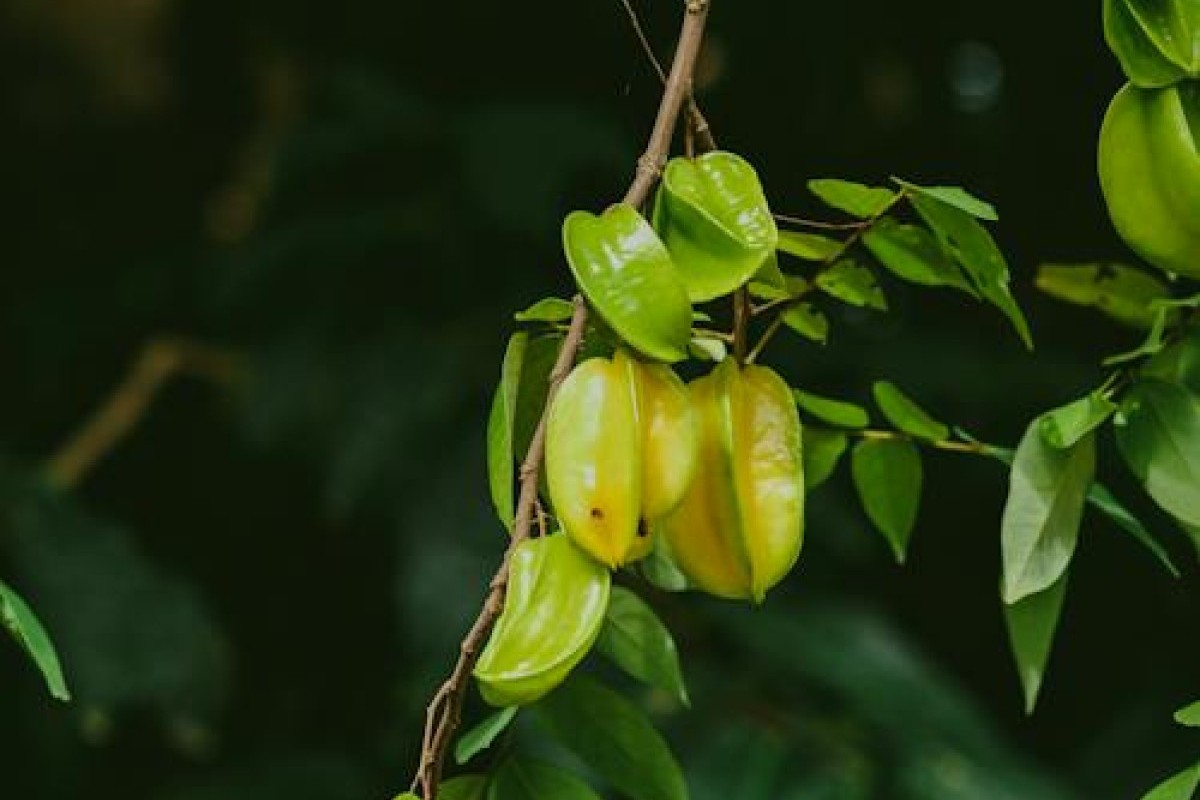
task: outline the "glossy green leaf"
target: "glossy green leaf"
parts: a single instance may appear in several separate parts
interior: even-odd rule
[[[421,800],[416,794],[410,792],[406,792],[402,794],[395,797],[394,800]]]
[[[780,231],[777,246],[779,251],[803,260],[820,262],[832,259],[841,253],[844,247],[843,242],[823,235],[791,231]]]
[[[454,756],[457,764],[464,764],[479,753],[489,748],[500,734],[510,725],[519,710],[517,706],[509,706],[491,714],[474,727],[461,735],[454,749]]]
[[[994,207],[989,203],[973,195],[961,187],[955,186],[923,186],[893,177],[893,181],[908,191],[909,194],[925,196],[944,203],[979,219],[994,221],[998,220],[998,215]]]
[[[879,381],[874,384],[872,388],[874,398],[882,413],[897,429],[918,438],[933,441],[942,441],[950,437],[949,427],[936,420],[896,386],[888,381]]]
[[[640,800],[687,800],[688,793],[682,772],[667,744],[641,710],[620,694],[587,677],[577,677],[546,697],[537,707],[557,739],[621,794]]]
[[[498,516],[507,529],[511,530],[514,518],[514,496],[515,456],[513,442],[513,430],[517,409],[517,401],[523,365],[529,338],[527,333],[517,333],[510,338],[502,363],[500,382],[494,394],[487,426],[487,454],[490,494]]]
[[[727,356],[727,347],[724,341],[718,338],[702,336],[694,336],[689,343],[689,354],[695,358],[719,363]]]
[[[868,517],[889,542],[898,563],[903,563],[919,509],[923,479],[921,456],[916,446],[910,441],[898,439],[867,439],[855,446],[852,455],[852,473],[855,486]]]
[[[766,256],[760,268],[750,278],[751,283],[763,284],[779,290],[786,290],[788,280],[788,276],[784,274],[780,268],[776,252],[772,252]]]
[[[510,372],[519,372],[512,426],[512,454],[517,464],[524,459],[546,403],[549,385],[549,375],[554,365],[563,337],[557,334],[529,338],[519,360],[519,371],[515,366]],[[512,380],[511,376],[504,375],[502,370],[502,383]]]
[[[816,285],[827,294],[853,306],[867,307],[879,310],[887,310],[886,298],[874,275],[870,269],[851,259],[843,259],[828,269],[821,271],[815,278]]]
[[[690,587],[687,579],[673,559],[665,536],[655,535],[653,548],[648,556],[637,563],[638,568],[649,583],[659,589],[669,592],[680,592],[685,591]]]
[[[1200,786],[1200,763],[1176,775],[1159,785],[1141,799],[1143,800],[1192,800]]]
[[[1187,78],[1200,78],[1200,7],[1192,0],[1105,0],[1103,17],[1105,38],[1131,81],[1142,88],[1164,87]]]
[[[809,303],[798,303],[789,307],[781,313],[784,325],[793,331],[807,338],[820,344],[825,344],[828,338],[829,328],[829,321],[825,314],[817,307]]]
[[[568,262],[580,288],[598,314],[629,344],[649,357],[668,362],[684,360],[691,327],[691,309],[686,290],[676,272],[670,254],[649,223],[630,205],[616,204],[600,215],[579,211],[569,214],[563,224],[563,242]]]
[[[935,234],[944,249],[952,255],[968,274],[983,297],[999,309],[1009,319],[1026,347],[1032,349],[1032,336],[1023,313],[1012,296],[1009,288],[1010,276],[1007,263],[991,235],[976,219],[966,212],[932,196],[917,194],[912,197],[913,206]]]
[[[815,489],[831,477],[838,463],[848,447],[848,436],[844,431],[819,428],[812,425],[804,425],[802,432],[805,487],[809,491]]]
[[[1095,444],[1093,435],[1085,436],[1070,448],[1052,447],[1040,433],[1043,418],[1037,418],[1027,429],[1018,447],[1011,471],[1009,492],[1002,519],[1001,537],[1003,569],[1003,595],[1005,603],[1014,604],[1029,596],[1045,591],[1066,572],[1076,547],[1086,494],[1092,483],[1095,465]]]
[[[966,292],[977,297],[978,293],[966,279],[961,269],[945,251],[934,236],[927,229],[914,225],[902,224],[893,219],[885,217],[870,228],[863,236],[863,243],[885,268],[903,280],[922,286],[949,286]]]
[[[4,583],[0,581],[0,622],[17,643],[27,654],[41,673],[47,689],[53,697],[67,703],[71,698],[57,653],[45,628],[27,604],[17,593]]]
[[[471,775],[457,777],[441,783],[438,795],[438,800],[486,800],[488,796],[489,781],[486,776]]]
[[[1093,483],[1086,494],[1089,503],[1117,525],[1119,529],[1129,534],[1146,548],[1173,577],[1180,578],[1180,573],[1167,551],[1139,519],[1113,496],[1110,490],[1102,484]]]
[[[1175,713],[1174,718],[1177,723],[1190,727],[1200,727],[1200,700],[1180,709]]]
[[[1125,395],[1120,410],[1114,421],[1119,449],[1131,470],[1142,482],[1150,496],[1165,510],[1189,525],[1200,525],[1200,399],[1181,387],[1153,378],[1138,381]]]
[[[874,217],[886,211],[897,200],[897,194],[889,189],[881,187],[873,187],[838,179],[813,179],[807,183],[809,190],[826,204],[853,216],[865,219]]]
[[[487,800],[602,800],[587,784],[574,774],[554,765],[522,757],[516,757],[506,761],[497,772],[492,781],[487,794]]]
[[[524,310],[515,314],[514,318],[519,322],[544,322],[549,323],[569,321],[574,314],[574,305],[571,301],[552,297],[541,299]]]
[[[1015,603],[1004,605],[1004,615],[1010,643],[1021,681],[1025,700],[1025,710],[1028,715],[1033,712],[1042,685],[1066,593],[1068,575],[1065,571],[1051,586],[1044,590],[1027,596]]]
[[[860,406],[849,402],[821,396],[797,389],[792,389],[792,395],[798,407],[814,417],[835,426],[847,428],[864,428],[870,423],[869,413]]]
[[[650,607],[633,592],[623,587],[613,587],[604,625],[596,645],[598,650],[633,677],[671,693],[685,706],[690,706],[690,701],[680,665],[678,652],[672,634]]]
[[[1071,447],[1106,421],[1117,409],[1117,405],[1110,400],[1106,393],[1096,390],[1079,399],[1044,414],[1040,417],[1040,430],[1047,443],[1055,447],[1064,448]]]
[[[1079,305],[1093,307],[1119,322],[1136,328],[1149,328],[1153,325],[1156,313],[1153,302],[1169,297],[1170,291],[1165,283],[1145,271],[1124,265],[1104,263],[1079,265],[1045,264],[1039,266],[1035,283],[1040,290],[1055,298]]]
[[[1143,358],[1152,357],[1163,351],[1166,346],[1167,342],[1165,337],[1169,312],[1166,308],[1160,307],[1155,310],[1155,317],[1142,343],[1132,350],[1107,357],[1101,362],[1106,366],[1116,366],[1132,362]]]
[[[774,253],[778,238],[777,228],[756,173],[748,162],[733,153],[714,151],[696,158],[676,157],[667,164],[654,208],[654,226],[661,236],[692,301],[701,302],[728,294],[747,282]]]
[[[1200,395],[1200,329],[1193,331],[1182,339],[1164,348],[1147,362],[1140,373],[1149,377],[1155,377],[1182,386],[1195,394]]]

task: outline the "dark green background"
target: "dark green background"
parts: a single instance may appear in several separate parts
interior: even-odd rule
[[[0,796],[25,799],[286,800],[385,798],[408,782],[424,700],[446,668],[504,542],[488,503],[483,464],[484,419],[513,310],[568,286],[558,247],[558,220],[571,208],[600,208],[623,192],[655,108],[658,89],[616,2],[310,2],[6,0],[0,4],[0,183],[6,202],[0,246],[0,572],[38,608],[58,640],[78,701],[68,708],[52,703],[14,647],[0,647]],[[997,603],[998,527],[1006,480],[1000,464],[939,453],[927,459],[927,489],[908,568],[899,570],[860,513],[844,475],[812,497],[807,550],[797,571],[760,612],[684,596],[652,598],[679,635],[697,708],[686,714],[649,695],[700,799],[1131,798],[1200,753],[1200,741],[1171,723],[1170,712],[1198,694],[1198,573],[1186,545],[1131,487],[1107,445],[1101,470],[1168,541],[1187,573],[1176,583],[1108,522],[1088,521],[1042,708],[1024,719]],[[888,284],[889,316],[838,310],[829,348],[779,341],[770,354],[787,379],[812,390],[865,399],[871,380],[893,378],[939,414],[994,442],[1014,443],[1030,417],[1099,383],[1098,358],[1136,339],[1093,315],[1037,296],[1030,283],[1039,260],[1128,259],[1105,216],[1092,165],[1099,118],[1121,75],[1102,43],[1097,2],[723,2],[713,11],[702,98],[720,142],[756,163],[778,211],[821,214],[803,187],[810,177],[962,183],[1000,206],[1000,238],[1040,346],[1026,354],[999,315],[951,295]],[[38,469],[118,381],[144,342],[159,334],[180,334],[242,354],[248,378],[233,391],[185,377],[170,385],[131,437],[68,496],[41,487]],[[677,3],[644,1],[652,39],[664,51],[675,31]],[[1003,81],[981,100],[961,94],[981,73]],[[537,722],[523,718],[516,742],[537,747]]]

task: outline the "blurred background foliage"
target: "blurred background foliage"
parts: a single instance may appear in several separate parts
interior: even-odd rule
[[[384,798],[408,782],[423,704],[449,662],[503,542],[488,502],[482,449],[487,406],[513,309],[567,286],[557,226],[568,209],[601,207],[627,183],[657,98],[657,86],[615,1],[494,3],[3,0],[0,4],[0,98],[6,214],[0,254],[0,571],[38,610],[57,640],[77,698],[69,708],[53,704],[15,648],[0,649],[0,755],[5,797],[191,800]],[[925,500],[908,568],[899,569],[860,513],[844,475],[812,498],[807,551],[794,577],[759,611],[670,595],[651,599],[678,632],[696,708],[681,714],[664,696],[644,696],[683,758],[696,799],[1128,798],[1195,756],[1196,735],[1171,724],[1171,711],[1198,693],[1200,586],[1182,537],[1170,540],[1187,573],[1176,583],[1103,520],[1088,524],[1041,710],[1025,720],[997,601],[999,516],[1006,484],[1000,465],[942,453],[930,459]],[[1030,283],[1038,260],[1127,259],[1105,216],[1092,165],[1100,114],[1120,79],[1092,3],[866,3],[717,3],[699,80],[719,141],[756,162],[778,211],[820,214],[802,187],[811,176],[962,183],[997,203],[1019,297],[1030,309],[1040,350],[1027,355],[1000,319],[958,299],[887,283],[892,314],[840,309],[829,348],[779,341],[772,356],[794,385],[865,400],[871,380],[896,379],[936,413],[991,441],[1014,443],[1029,418],[1099,382],[1098,357],[1134,340],[1086,311],[1036,297]],[[177,335],[232,355],[239,369],[221,380],[185,372],[168,383],[124,442],[69,491],[44,479],[46,464],[116,385],[149,341]],[[644,3],[652,36],[664,50],[676,26],[676,3]],[[1166,524],[1119,474],[1105,477],[1164,531]]]

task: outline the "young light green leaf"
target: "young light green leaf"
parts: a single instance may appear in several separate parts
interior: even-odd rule
[[[1119,450],[1133,473],[1139,478],[1152,498],[1165,510],[1188,525],[1200,525],[1200,400],[1181,387],[1153,378],[1139,380],[1126,394],[1119,413],[1114,420]]]
[[[654,536],[654,545],[649,555],[637,563],[644,578],[652,585],[661,590],[669,592],[679,592],[686,591],[689,587],[687,579],[680,570],[670,552],[665,536],[658,535]]]
[[[841,457],[848,447],[848,436],[844,431],[819,428],[812,425],[805,425],[802,429],[804,475],[806,490],[811,491],[825,482],[833,473]]]
[[[886,216],[868,230],[863,237],[863,242],[882,265],[898,277],[911,283],[924,286],[949,286],[978,297],[978,293],[966,279],[958,265],[950,258],[930,232],[918,226],[902,224]]]
[[[513,315],[517,322],[543,322],[548,323],[565,322],[573,316],[574,306],[572,302],[558,298],[551,297],[541,299],[524,310]]]
[[[438,800],[488,800],[488,779],[484,776],[470,775],[457,777],[441,783],[438,795]]]
[[[1134,349],[1107,357],[1102,362],[1104,366],[1119,366],[1143,358],[1157,355],[1167,346],[1165,337],[1170,310],[1162,306],[1155,306],[1154,311],[1154,319],[1143,341]]]
[[[602,800],[592,788],[577,776],[557,766],[523,757],[515,757],[506,761],[495,774],[488,791],[487,800]]]
[[[633,592],[623,587],[616,586],[612,588],[604,625],[596,644],[597,649],[625,671],[645,683],[665,690],[673,695],[685,706],[690,706],[690,700],[682,674],[677,649],[671,633],[650,607]]]
[[[38,668],[51,695],[62,702],[69,702],[71,698],[57,653],[43,625],[22,598],[6,584],[0,581],[0,622],[18,644],[27,654]]]
[[[816,275],[815,282],[818,288],[833,297],[853,306],[867,307],[882,311],[887,309],[887,303],[883,292],[871,270],[852,259],[844,259]]]
[[[406,792],[395,797],[394,800],[421,800],[416,794],[410,792]]]
[[[852,453],[852,476],[859,497],[870,520],[889,542],[898,563],[903,564],[918,512],[923,481],[923,473],[920,452],[912,442],[902,439],[867,439],[856,445]]]
[[[1166,347],[1143,366],[1141,373],[1145,376],[1159,378],[1168,382],[1177,384],[1200,396],[1200,329],[1197,329],[1176,342]]]
[[[1010,605],[1047,589],[1067,571],[1076,546],[1086,493],[1092,482],[1095,464],[1095,444],[1093,435],[1087,435],[1070,448],[1058,448],[1050,446],[1040,433],[1041,418],[1037,418],[1027,429],[1017,450],[1011,473],[1009,492],[1002,519],[1003,600]]]
[[[716,338],[704,336],[693,336],[689,343],[689,354],[695,358],[720,363],[727,354],[727,347],[723,340]]]
[[[1117,525],[1119,529],[1129,534],[1146,548],[1173,577],[1180,578],[1180,573],[1169,554],[1139,519],[1114,497],[1110,490],[1102,484],[1094,482],[1087,492],[1087,501]]]
[[[1200,763],[1176,775],[1154,788],[1151,792],[1144,796],[1141,800],[1192,800],[1200,785]]]
[[[1097,390],[1077,400],[1043,414],[1040,418],[1040,430],[1042,435],[1051,446],[1062,448],[1071,447],[1086,435],[1092,432],[1107,420],[1116,411],[1117,407],[1104,392]]]
[[[830,325],[828,319],[820,309],[809,303],[798,303],[784,310],[782,318],[783,322],[788,328],[805,337],[820,344],[826,344]]]
[[[995,221],[999,219],[997,212],[991,204],[971,194],[960,186],[922,186],[893,176],[892,180],[910,193],[932,198],[962,211],[976,218],[991,221]]]
[[[529,338],[528,334],[522,332],[513,335],[510,339],[503,358],[500,382],[494,394],[487,426],[487,455],[490,493],[499,518],[507,529],[511,529],[514,517],[514,453],[513,430],[517,407],[517,400],[524,360]]]
[[[842,252],[844,246],[841,241],[818,234],[790,231],[780,231],[777,247],[779,251],[803,260],[821,262],[835,257]]]
[[[751,276],[750,283],[759,284],[786,291],[787,283],[787,277],[780,269],[776,252],[772,251],[767,257],[760,268]]]
[[[1187,706],[1180,709],[1175,713],[1174,718],[1176,722],[1182,725],[1190,727],[1200,727],[1200,701],[1197,701]]]
[[[495,740],[509,725],[515,717],[518,710],[518,706],[510,706],[491,714],[473,728],[461,735],[455,747],[454,754],[456,763],[463,765],[479,753],[489,748]]]
[[[853,216],[865,219],[874,217],[884,212],[897,200],[898,195],[889,189],[880,187],[872,187],[838,179],[813,179],[808,182],[808,189],[826,204]]]
[[[949,427],[935,419],[896,386],[888,381],[878,381],[873,386],[873,396],[882,413],[897,429],[918,438],[933,441],[943,441],[950,437]]]
[[[860,406],[849,402],[821,396],[797,389],[792,389],[792,395],[798,407],[814,417],[832,425],[845,428],[864,428],[870,423],[869,413]]]
[[[1005,620],[1011,647],[1023,688],[1026,714],[1032,714],[1036,704],[1048,663],[1066,592],[1069,574],[1065,572],[1050,587],[1040,592],[1032,594],[1013,604],[1005,604],[1004,609]]]
[[[1055,298],[1078,305],[1093,307],[1122,324],[1144,329],[1152,327],[1156,313],[1153,302],[1170,296],[1170,291],[1166,284],[1143,270],[1119,264],[1103,264],[1077,265],[1045,264],[1038,267],[1035,284],[1040,290]]]
[[[687,800],[688,794],[682,772],[667,744],[641,710],[623,696],[587,677],[581,676],[572,679],[542,700],[537,706],[556,738],[620,793],[641,800]]]

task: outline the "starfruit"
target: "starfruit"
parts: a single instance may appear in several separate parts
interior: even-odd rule
[[[1140,89],[1128,84],[1116,95],[1105,117],[1100,137],[1098,162],[1101,185],[1114,226],[1127,244],[1145,260],[1168,272],[1200,279],[1200,82],[1184,82],[1166,89]]]
[[[1145,88],[1165,87],[1182,80],[1200,78],[1200,3],[1195,0],[1104,0],[1104,36],[1129,78],[1135,85]]]
[[[656,200],[653,221],[668,250],[693,302],[703,302],[729,293],[741,286],[771,260],[778,241],[778,231],[757,175],[748,162],[733,153],[714,151],[694,159],[682,157],[671,160],[666,167]]]
[[[669,366],[642,362],[621,348],[610,359],[594,358],[580,363],[565,380],[552,405],[548,421],[546,444],[546,474],[550,498],[559,521],[578,546],[602,563],[614,568],[647,555],[650,549],[650,524],[672,510],[681,500],[695,470],[698,434],[686,387]]]
[[[564,250],[578,286],[601,318],[631,346],[647,356],[664,362],[675,362],[686,358],[691,326],[691,309],[684,286],[676,273],[669,253],[649,223],[631,206],[618,203],[599,215],[577,210],[566,217],[563,227]]]
[[[566,535],[559,533],[521,542],[516,548],[509,564],[509,582],[504,608],[473,671],[485,701],[497,707],[531,704],[560,684],[589,651],[599,634],[607,607],[611,578],[609,571],[575,547]]]
[[[791,569],[799,555],[803,539],[804,486],[800,419],[789,388],[775,372],[762,366],[741,366],[728,358],[707,375],[689,384],[689,396],[700,423],[700,459],[696,474],[680,506],[665,518],[659,529],[677,566],[692,586],[721,597],[762,601],[767,590],[779,582]]]

